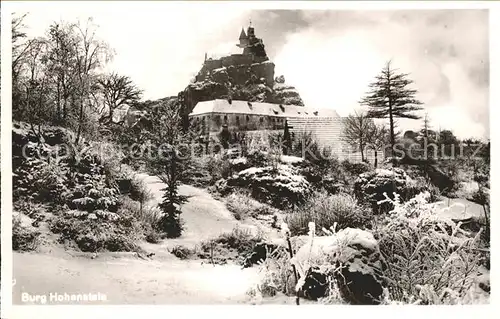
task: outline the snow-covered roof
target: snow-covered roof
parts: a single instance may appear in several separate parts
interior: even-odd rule
[[[332,109],[312,109],[304,106],[290,105],[284,105],[259,102],[250,102],[239,100],[234,100],[230,103],[225,99],[217,99],[208,101],[198,102],[189,116],[211,113],[248,114],[270,116],[293,117],[339,117],[338,113]]]

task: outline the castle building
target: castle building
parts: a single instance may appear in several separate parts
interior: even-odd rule
[[[310,124],[323,118],[339,118],[337,111],[330,109],[310,109],[302,106],[277,104],[260,102],[251,102],[238,100],[218,99],[208,101],[198,102],[190,115],[191,120],[194,125],[202,125],[211,136],[219,133],[223,127],[227,127],[231,131],[242,131],[283,130],[285,126],[285,121],[292,123],[300,123],[294,119],[300,119],[304,123],[310,120]]]

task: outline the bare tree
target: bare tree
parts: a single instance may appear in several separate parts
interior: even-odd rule
[[[24,24],[24,20],[28,14],[26,13],[20,16],[14,13],[13,12],[11,23],[12,35],[12,76],[13,82],[16,82],[19,75],[21,66],[27,56],[31,43],[30,41],[23,41],[27,38],[27,34],[24,31],[25,26]]]
[[[76,142],[77,144],[82,134],[85,119],[85,108],[91,104],[91,89],[95,87],[94,84],[97,79],[95,71],[100,68],[111,59],[112,55],[111,51],[106,43],[97,39],[95,33],[95,25],[91,24],[93,19],[89,18],[84,28],[80,23],[75,26],[78,40],[74,43],[76,55],[76,70],[75,101],[78,109],[77,114],[78,118],[77,123],[77,129]]]
[[[98,79],[97,84],[102,95],[104,104],[102,112],[108,111],[107,114],[100,118],[100,122],[106,124],[112,121],[115,110],[124,105],[129,105],[140,100],[142,92],[133,82],[128,76],[119,75],[115,73],[110,73],[112,74],[105,75]]]
[[[378,165],[378,152],[385,151],[385,147],[390,140],[390,136],[389,129],[384,125],[373,123],[369,126],[369,131],[367,143],[367,149],[372,149],[374,152],[374,167],[376,168]]]
[[[355,112],[344,119],[343,124],[343,129],[342,140],[348,144],[357,148],[361,153],[362,161],[365,161],[364,151],[369,140],[370,129],[373,124],[373,120],[368,117],[366,113],[361,113]]]
[[[41,137],[41,124],[49,120],[51,116],[51,111],[49,106],[50,98],[50,78],[45,67],[41,62],[43,59],[47,44],[43,38],[31,39],[24,54],[23,63],[19,69],[18,88],[23,94],[24,98],[21,103],[17,105],[18,112],[28,121],[35,136]]]
[[[76,44],[78,40],[76,36],[74,23],[68,23],[62,21],[52,23],[47,32],[47,40],[49,44],[49,49],[47,53],[46,62],[53,78],[56,113],[56,122],[59,124],[68,125],[69,123],[72,111],[72,101],[74,100],[76,71],[75,65],[77,52],[76,49]]]

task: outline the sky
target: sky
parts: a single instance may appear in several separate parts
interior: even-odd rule
[[[393,10],[389,11],[317,10],[250,10],[248,6],[228,5],[170,5],[165,2],[95,2],[91,5],[85,2],[55,3],[20,2],[11,4],[11,10],[20,13],[29,12],[26,22],[29,36],[42,36],[52,21],[84,21],[90,16],[98,26],[97,36],[108,43],[116,52],[114,59],[106,69],[130,76],[137,85],[144,90],[144,99],[156,99],[173,95],[184,89],[202,65],[205,53],[214,56],[238,52],[236,45],[242,26],[246,29],[251,18],[257,36],[263,39],[267,53],[276,66],[275,75],[284,75],[287,84],[295,86],[307,106],[318,108],[333,108],[343,117],[360,108],[358,102],[368,89],[368,85],[383,67],[386,61],[391,60],[394,67],[409,75],[428,116],[433,129],[450,129],[460,138],[472,137],[489,138],[489,61],[488,10]],[[400,127],[407,129],[420,129],[422,120],[400,120]]]

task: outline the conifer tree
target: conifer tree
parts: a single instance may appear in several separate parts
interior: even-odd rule
[[[159,221],[157,227],[165,234],[167,238],[175,238],[180,236],[183,230],[183,224],[180,215],[181,213],[180,206],[186,202],[187,198],[179,193],[179,185],[188,170],[190,163],[189,150],[185,150],[179,147],[183,141],[187,139],[186,135],[182,132],[182,119],[177,105],[171,101],[165,101],[154,107],[150,111],[149,122],[150,126],[147,134],[152,146],[152,153],[147,156],[147,165],[150,171],[166,184],[162,200],[159,206],[162,212],[162,216]]]
[[[285,124],[283,136],[283,154],[285,155],[289,155],[290,152],[292,147],[292,141],[290,132],[288,122],[289,121],[285,120]]]
[[[398,73],[397,70],[391,67],[391,61],[389,61],[379,75],[376,76],[374,81],[369,85],[370,91],[361,99],[360,104],[364,105],[369,107],[368,116],[372,118],[389,118],[389,125],[391,145],[391,150],[394,164],[395,163],[394,154],[394,146],[396,141],[395,132],[395,118],[419,119],[421,117],[412,112],[421,110],[422,102],[414,98],[418,90],[410,89],[407,87],[414,82],[408,78],[409,74],[403,73]]]

